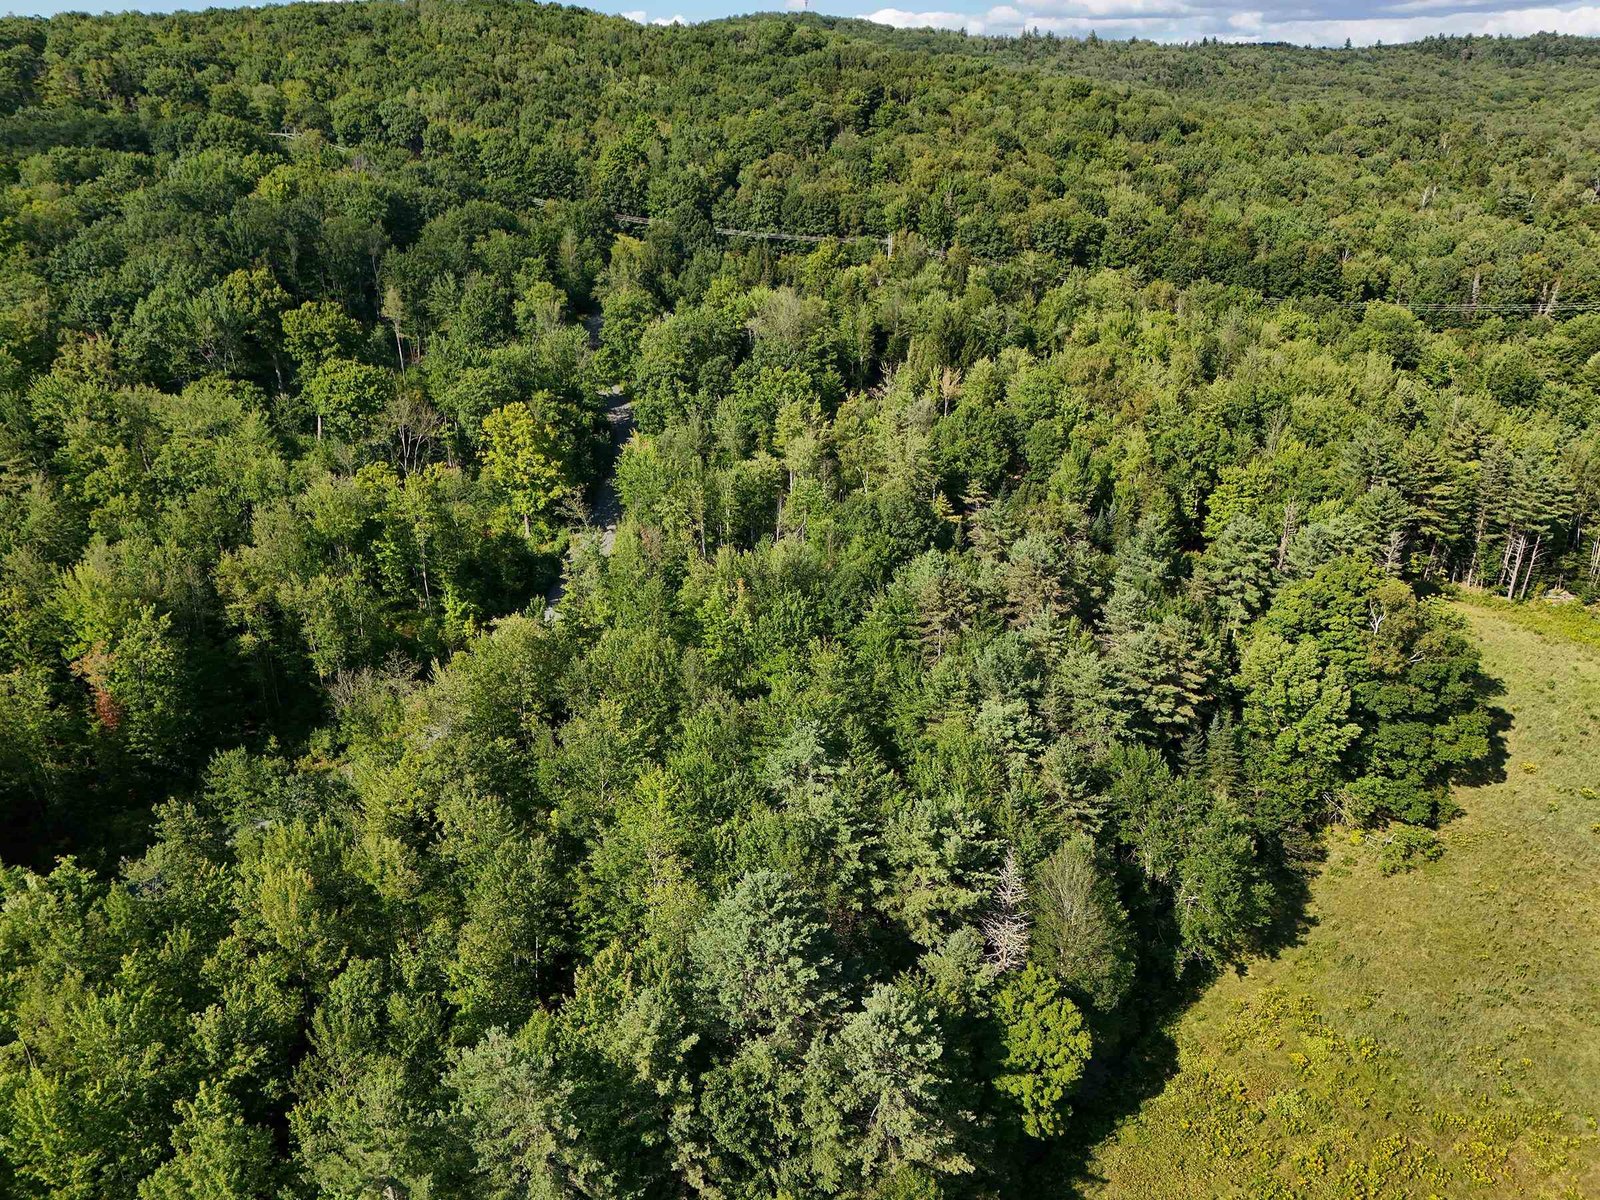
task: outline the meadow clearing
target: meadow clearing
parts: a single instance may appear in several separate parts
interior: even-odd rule
[[[1600,1195],[1600,767],[1600,619],[1579,608],[1518,608],[1469,597],[1455,604],[1481,643],[1485,669],[1504,689],[1494,702],[1506,715],[1503,761],[1486,781],[1457,790],[1463,813],[1442,829],[1443,856],[1406,873],[1386,875],[1379,869],[1382,835],[1333,828],[1326,865],[1312,884],[1304,937],[1278,955],[1220,980],[1165,1033],[1178,1070],[1098,1147],[1089,1160],[1085,1193],[1097,1197],[1222,1196],[1375,1198],[1480,1195],[1571,1197]]]

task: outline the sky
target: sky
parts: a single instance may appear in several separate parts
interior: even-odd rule
[[[1416,40],[1431,34],[1520,35],[1546,31],[1600,36],[1600,2],[1569,4],[1531,3],[1518,6],[1514,0],[1326,0],[1322,4],[1283,0],[1013,0],[995,4],[980,0],[922,0],[929,8],[914,7],[919,0],[898,0],[909,7],[879,7],[883,0],[756,0],[756,9],[770,3],[842,16],[860,17],[894,26],[964,29],[973,34],[1010,35],[1026,30],[1051,31],[1064,36],[1134,37],[1167,42],[1196,41],[1205,36],[1233,41],[1279,41],[1305,45],[1365,45]],[[687,23],[751,11],[751,0],[587,0],[585,6],[654,24]],[[208,7],[204,0],[0,0],[0,13],[46,15],[57,12],[135,9],[150,11]]]

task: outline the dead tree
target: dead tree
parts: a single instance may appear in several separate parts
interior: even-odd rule
[[[1521,587],[1517,598],[1526,598],[1528,587],[1540,557],[1542,545],[1542,534],[1536,536],[1531,553],[1528,557],[1526,570],[1523,575]]]
[[[1286,569],[1290,544],[1297,530],[1298,509],[1297,500],[1291,499],[1286,503],[1283,524],[1276,560],[1276,569],[1280,574]]]
[[[1027,962],[1030,923],[1026,910],[1026,888],[1014,849],[1009,849],[996,880],[991,915],[983,922],[983,931],[988,948],[987,959],[1000,974],[1021,969]]]

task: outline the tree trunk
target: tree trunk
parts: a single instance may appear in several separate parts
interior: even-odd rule
[[[1395,529],[1389,537],[1386,548],[1383,569],[1386,574],[1393,575],[1398,575],[1401,558],[1403,554],[1405,539],[1403,530]]]
[[[1509,564],[1509,583],[1506,593],[1506,600],[1515,600],[1515,593],[1520,572],[1527,548],[1526,536],[1520,533],[1515,535],[1514,542],[1515,547],[1514,558]],[[1508,560],[1512,554],[1512,542],[1508,540],[1507,549]],[[1502,582],[1505,575],[1505,567],[1502,571]]]
[[[1284,519],[1276,561],[1276,569],[1280,574],[1286,569],[1288,552],[1293,537],[1297,529],[1298,507],[1296,501],[1292,499],[1287,502],[1285,508]]]
[[[1486,514],[1480,501],[1478,509],[1477,519],[1471,556],[1467,569],[1465,583],[1469,588],[1477,586],[1479,570],[1481,566],[1482,550],[1482,544],[1485,533],[1486,521]]]
[[[1542,534],[1536,537],[1532,552],[1528,559],[1526,572],[1524,574],[1519,599],[1526,598],[1528,589],[1532,576],[1537,565],[1541,550]]]
[[[1508,530],[1503,548],[1502,563],[1497,580],[1497,587],[1506,584],[1508,572],[1512,572],[1512,564],[1513,556],[1520,553],[1523,542],[1523,538],[1521,534],[1513,530]]]

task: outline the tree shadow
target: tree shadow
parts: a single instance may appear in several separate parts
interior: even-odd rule
[[[1492,702],[1507,692],[1501,679],[1482,674],[1476,689],[1489,720],[1489,754],[1477,763],[1458,773],[1455,783],[1465,786],[1481,786],[1503,782],[1507,777],[1506,767],[1509,757],[1509,752],[1506,735],[1513,726],[1514,716],[1509,710]]]
[[[1150,1017],[1157,1022],[1127,1044],[1120,1054],[1093,1063],[1075,1099],[1069,1129],[1024,1176],[1019,1187],[1006,1194],[1017,1197],[1078,1194],[1084,1186],[1106,1182],[1090,1165],[1096,1148],[1112,1136],[1123,1122],[1137,1113],[1145,1102],[1159,1096],[1179,1070],[1178,1046],[1172,1031],[1176,1022],[1205,989],[1196,986],[1186,998],[1175,996]]]
[[[1319,838],[1315,845],[1305,848],[1297,862],[1282,858],[1270,878],[1277,900],[1270,921],[1263,931],[1249,959],[1237,963],[1232,968],[1236,974],[1244,974],[1252,960],[1263,959],[1276,960],[1285,950],[1301,945],[1318,921],[1310,912],[1311,882],[1322,872],[1327,856],[1325,843]]]
[[[1023,1172],[1018,1188],[1001,1193],[1009,1197],[1079,1194],[1084,1187],[1107,1182],[1091,1168],[1095,1151],[1149,1101],[1159,1096],[1181,1069],[1175,1029],[1187,1012],[1227,970],[1243,975],[1253,962],[1277,957],[1303,941],[1317,920],[1309,911],[1310,885],[1326,856],[1319,841],[1316,847],[1299,847],[1298,863],[1281,867],[1272,879],[1279,898],[1272,920],[1247,958],[1232,964],[1206,969],[1192,968],[1172,979],[1170,964],[1147,963],[1142,975],[1145,992],[1129,1013],[1122,1014],[1116,1027],[1094,1029],[1097,1041],[1109,1034],[1112,1044],[1107,1052],[1096,1054],[1075,1094],[1069,1129]]]
[[[1111,1034],[1115,1043],[1108,1053],[1097,1053],[1077,1093],[1070,1130],[1022,1173],[1021,1186],[1005,1195],[1078,1194],[1082,1189],[1107,1182],[1092,1169],[1095,1151],[1149,1101],[1160,1095],[1180,1070],[1175,1032],[1179,1021],[1226,969],[1242,975],[1256,962],[1275,959],[1304,942],[1318,920],[1310,910],[1311,886],[1327,864],[1327,843],[1320,837],[1274,848],[1267,857],[1281,865],[1269,875],[1277,896],[1272,918],[1248,957],[1227,967],[1205,971],[1189,970],[1175,980],[1162,980],[1162,966],[1150,963],[1143,974],[1149,991]],[[1514,721],[1510,711],[1491,702],[1506,691],[1499,680],[1484,676],[1477,689],[1489,719],[1489,754],[1452,780],[1458,786],[1478,786],[1505,781],[1509,754],[1506,736]]]
[[[1128,1120],[1165,1090],[1181,1069],[1176,1034],[1179,1021],[1226,969],[1242,975],[1256,962],[1275,959],[1304,942],[1318,920],[1310,910],[1311,886],[1327,864],[1327,843],[1321,834],[1307,840],[1272,847],[1267,857],[1280,865],[1269,875],[1277,896],[1271,921],[1248,957],[1227,967],[1164,978],[1161,965],[1147,962],[1142,975],[1149,990],[1111,1033],[1113,1045],[1095,1056],[1075,1097],[1069,1131],[1024,1168],[1015,1189],[1003,1191],[1005,1196],[1078,1195],[1085,1189],[1108,1181],[1093,1169],[1095,1152]],[[1452,787],[1476,787],[1505,781],[1509,756],[1507,734],[1515,721],[1511,711],[1494,702],[1507,691],[1501,680],[1480,672],[1474,688],[1488,720],[1488,753],[1452,778]]]

